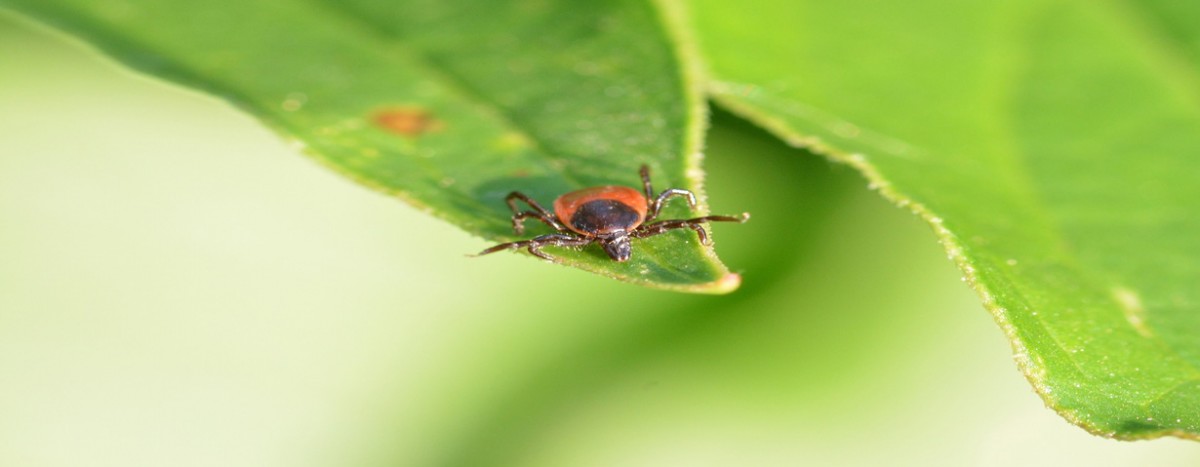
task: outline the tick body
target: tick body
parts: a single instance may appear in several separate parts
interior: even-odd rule
[[[559,221],[572,231],[578,234],[588,236],[596,236],[612,234],[618,231],[632,232],[643,223],[649,207],[646,198],[635,189],[621,186],[601,186],[574,191],[563,195],[554,201],[554,211]]]
[[[690,219],[672,220],[653,222],[665,201],[672,197],[684,197],[693,209],[696,202],[694,194],[687,190],[673,188],[664,191],[655,196],[651,185],[648,166],[643,165],[640,171],[643,187],[642,191],[628,187],[611,185],[587,188],[570,192],[558,197],[553,204],[554,212],[550,213],[534,200],[519,192],[511,192],[505,200],[513,212],[512,220],[514,231],[519,235],[524,233],[524,219],[534,218],[554,228],[558,233],[539,236],[529,240],[499,244],[483,251],[479,255],[489,254],[497,251],[524,248],[536,256],[549,260],[554,259],[540,250],[544,246],[578,247],[598,242],[612,259],[619,262],[627,261],[632,254],[631,239],[657,235],[673,229],[688,228],[696,232],[702,244],[709,244],[706,232],[701,224],[714,221],[733,222],[744,222],[750,217],[746,212],[738,216],[707,216]],[[517,200],[526,203],[532,210],[520,210]]]

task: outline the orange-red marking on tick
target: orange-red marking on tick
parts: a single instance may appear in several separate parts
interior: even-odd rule
[[[647,200],[640,191],[629,187],[608,185],[582,189],[567,193],[557,198],[553,204],[554,211],[559,220],[569,229],[578,233],[591,235],[606,234],[619,230],[631,231],[637,228],[645,219],[648,207]],[[608,203],[603,207],[604,215],[610,219],[602,225],[591,226],[586,223],[581,224],[577,219],[580,208],[586,205],[595,210],[590,204],[597,201]],[[613,211],[614,207],[626,214],[619,222],[615,219],[621,216],[606,211]]]
[[[382,111],[375,114],[374,121],[380,127],[391,132],[410,137],[420,136],[425,133],[441,129],[443,125],[441,121],[435,118],[432,113],[424,109],[412,107],[406,108],[395,108]]]

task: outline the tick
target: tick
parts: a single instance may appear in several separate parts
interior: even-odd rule
[[[684,197],[693,209],[697,203],[692,191],[676,188],[667,189],[655,196],[651,184],[649,167],[643,164],[639,170],[643,186],[642,192],[630,187],[609,185],[581,189],[559,196],[553,203],[553,214],[525,194],[515,191],[506,196],[505,201],[513,212],[512,221],[514,232],[518,235],[524,234],[524,220],[530,218],[536,219],[555,229],[557,233],[543,235],[522,241],[503,243],[481,251],[479,256],[501,251],[525,248],[533,255],[548,260],[554,259],[540,250],[543,246],[579,247],[598,242],[611,259],[620,262],[627,261],[631,255],[631,239],[658,235],[674,229],[688,228],[696,232],[702,244],[709,245],[710,241],[702,224],[713,221],[742,223],[749,219],[748,212],[737,216],[712,215],[688,219],[655,221],[664,203],[671,197]],[[517,201],[522,201],[533,209],[522,211],[517,205]]]

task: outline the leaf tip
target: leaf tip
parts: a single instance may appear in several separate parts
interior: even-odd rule
[[[718,279],[709,282],[697,283],[683,285],[677,284],[671,285],[658,283],[629,281],[648,287],[678,292],[711,295],[723,295],[731,293],[737,290],[740,286],[742,282],[742,278],[740,274],[734,273],[726,273]]]
[[[705,292],[715,294],[727,294],[732,292],[740,287],[742,280],[741,275],[736,273],[728,273],[716,281],[706,284]]]

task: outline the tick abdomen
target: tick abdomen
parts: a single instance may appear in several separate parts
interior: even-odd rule
[[[610,200],[594,200],[580,205],[568,223],[569,227],[577,232],[598,235],[608,234],[618,231],[631,231],[639,225],[642,219],[640,214],[624,203]]]

